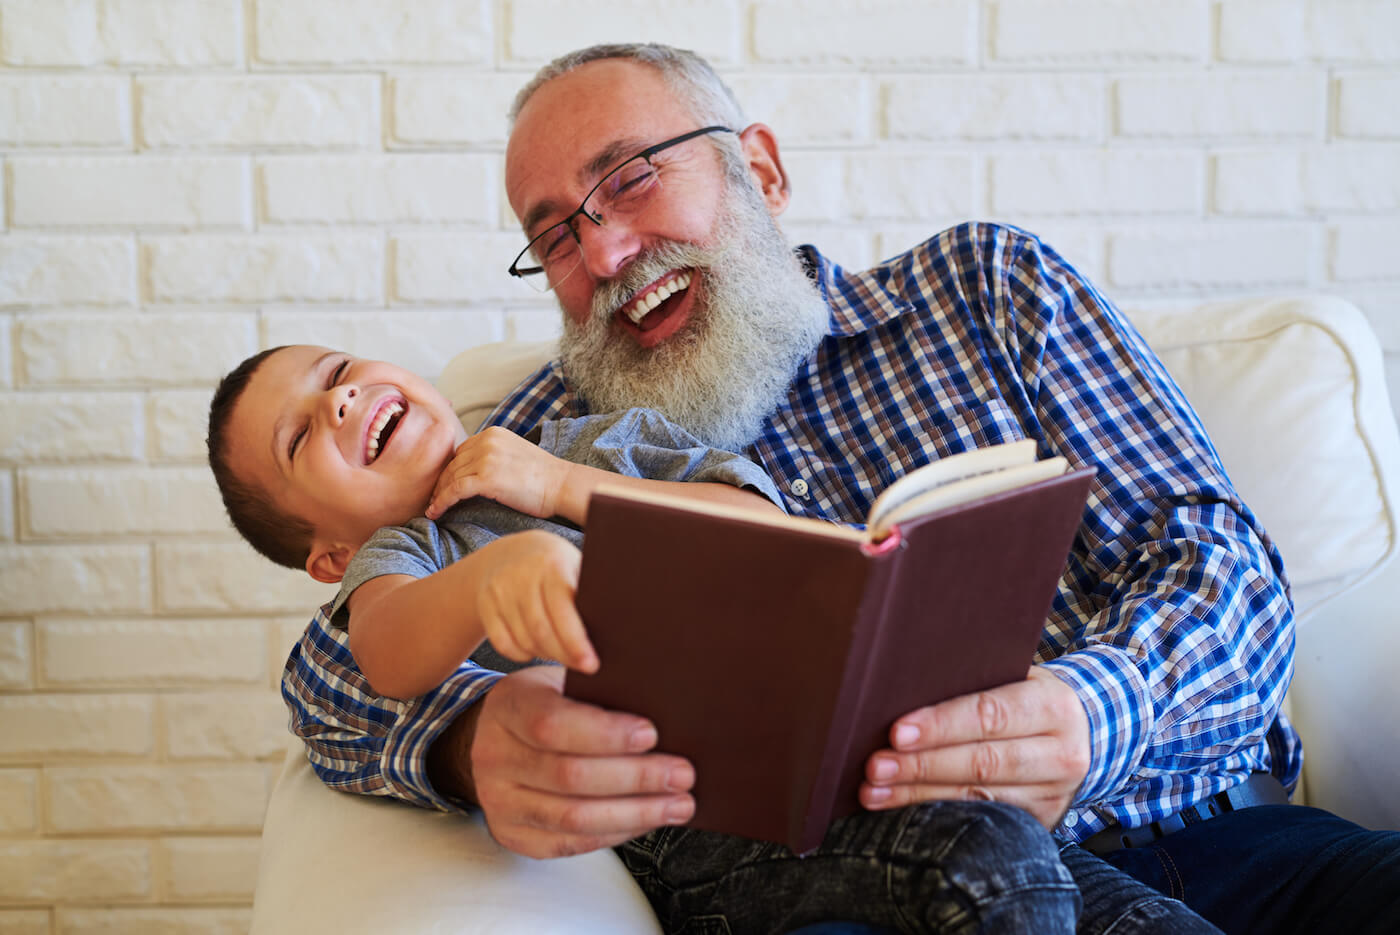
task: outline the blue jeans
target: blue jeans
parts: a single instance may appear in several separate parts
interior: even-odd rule
[[[837,919],[849,925],[816,928],[819,932],[1066,933],[1075,931],[1080,908],[1079,885],[1060,858],[1060,845],[1025,811],[996,802],[937,802],[886,812],[859,813],[834,822],[819,849],[801,858],[779,845],[684,828],[663,828],[620,846],[616,850],[643,890],[666,931],[686,935],[774,935]],[[1078,929],[1085,933],[1154,931],[1178,933],[1215,931],[1180,905],[1073,847],[1091,861],[1084,866],[1119,886],[1114,907],[1102,899]]]
[[[1171,834],[1148,846],[1111,852],[1103,859],[1135,878],[1179,899],[1229,933],[1391,933],[1400,931],[1400,831],[1370,831],[1322,810],[1294,805],[1263,805],[1230,812]],[[1061,856],[1070,864],[1081,859],[1068,851]],[[1075,846],[1082,857],[1096,859]]]

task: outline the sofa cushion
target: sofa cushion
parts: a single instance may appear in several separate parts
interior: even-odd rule
[[[1396,506],[1400,488],[1400,451],[1378,346],[1363,316],[1353,305],[1335,298],[1311,297],[1233,302],[1131,313],[1131,317],[1181,386],[1205,424],[1236,487],[1278,543],[1289,571],[1300,624],[1325,600],[1360,582],[1386,562],[1396,548]]]
[[[437,388],[450,400],[459,419],[469,432],[475,432],[503,398],[554,355],[557,345],[554,341],[534,342],[501,342],[473,347],[461,352],[451,360],[437,381]]]

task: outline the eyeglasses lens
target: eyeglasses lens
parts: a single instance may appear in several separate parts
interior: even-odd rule
[[[661,180],[654,167],[644,158],[638,157],[619,167],[602,180],[581,206],[580,214],[599,227],[634,218],[661,192]],[[537,271],[522,269],[523,277],[532,287],[543,292],[555,288],[576,270],[582,258],[576,226],[584,221],[577,215],[569,221],[550,228],[532,240],[523,257],[533,263]]]

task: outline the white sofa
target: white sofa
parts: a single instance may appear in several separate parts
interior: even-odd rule
[[[1389,403],[1378,344],[1359,311],[1341,300],[1311,297],[1152,310],[1132,316],[1199,410],[1236,484],[1279,543],[1291,572],[1300,625],[1291,707],[1307,750],[1301,798],[1373,827],[1400,828],[1400,798],[1393,793],[1393,778],[1400,775],[1400,689],[1391,664],[1400,649],[1400,573],[1380,571],[1396,550],[1400,505],[1400,437]],[[333,792],[320,785],[294,742],[272,796],[265,823],[252,935],[287,933],[530,933],[642,933],[659,931],[644,900],[611,851],[546,862],[517,857],[495,846],[479,819],[445,815]],[[501,396],[550,352],[545,345],[499,345],[467,352],[452,363],[441,383],[469,427],[475,427]]]

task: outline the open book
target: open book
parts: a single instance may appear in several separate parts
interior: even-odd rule
[[[1084,509],[1093,469],[1068,472],[1064,458],[1035,461],[1035,444],[1027,440],[975,450],[923,466],[892,484],[870,508],[866,530],[662,496],[599,490],[590,504],[577,604],[602,665],[594,676],[569,671],[564,692],[577,699],[650,717],[659,729],[660,749],[688,757],[697,769],[695,827],[785,843],[798,853],[816,848],[832,820],[860,809],[857,794],[868,755],[885,746],[893,720],[924,705],[1025,677]]]

